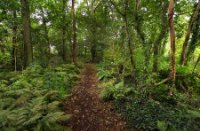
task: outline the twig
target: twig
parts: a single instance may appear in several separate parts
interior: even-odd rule
[[[157,86],[158,86],[164,83],[165,83],[171,79],[169,76],[168,78],[166,78],[159,82],[154,85]]]

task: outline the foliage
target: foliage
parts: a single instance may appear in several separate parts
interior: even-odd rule
[[[66,100],[66,98],[70,92],[72,86],[77,78],[77,73],[79,73],[79,69],[73,65],[63,65],[58,67],[46,69],[38,65],[33,65],[28,68],[21,73],[1,73],[0,88],[0,126],[1,130],[39,130],[44,131],[48,130],[57,131],[64,130],[68,130],[64,124],[70,119],[70,115],[65,113],[62,108],[63,108],[63,100]]]
[[[51,67],[45,69],[38,65],[33,65],[24,71],[23,71],[21,75],[17,75],[16,78],[14,77],[11,79],[15,82],[12,85],[12,86],[17,87],[34,87],[58,90],[61,95],[62,95],[66,94],[66,90],[69,94],[70,89],[72,88],[75,83],[74,83],[78,76],[76,75],[79,73],[79,69],[73,65],[63,65],[55,68]]]
[[[194,79],[191,75],[187,76],[191,70],[187,69],[182,69],[185,67],[178,67],[177,73],[188,77],[183,77],[190,87],[186,93],[184,94],[180,92],[181,90],[174,91],[174,95],[170,96],[169,94],[170,88],[170,83],[167,82],[157,86],[153,86],[157,83],[155,82],[161,80],[164,78],[168,77],[168,71],[163,71],[159,74],[151,74],[142,82],[146,84],[139,85],[136,87],[132,85],[123,82],[123,79],[119,80],[119,77],[116,72],[111,74],[113,74],[111,78],[108,74],[114,71],[110,70],[115,67],[113,66],[108,68],[104,66],[99,65],[98,68],[99,73],[99,77],[102,78],[99,86],[103,88],[100,96],[104,101],[111,100],[114,102],[116,109],[128,122],[128,130],[138,130],[136,129],[144,130],[153,130],[158,129],[162,131],[171,130],[199,130],[200,128],[199,124],[200,120],[200,113],[199,108],[200,106],[198,98],[195,98],[195,94],[196,90],[194,91],[191,99],[190,91],[192,86],[194,89],[199,89],[198,83],[199,81],[198,79]],[[177,78],[177,82],[183,80],[183,78]],[[105,71],[107,73],[101,73]],[[177,84],[177,90],[178,88],[178,82]]]
[[[110,78],[113,78],[114,72],[115,71],[110,71],[102,69],[104,68],[99,68],[98,71],[98,75],[97,73],[98,77],[99,80]]]
[[[77,63],[88,62],[100,62],[98,66],[98,76],[102,90],[100,95],[103,100],[112,100],[116,103],[116,107],[129,122],[129,125],[136,125],[130,128],[139,128],[145,130],[151,130],[158,128],[161,130],[199,130],[199,111],[195,110],[199,108],[200,86],[199,72],[200,68],[198,59],[200,48],[199,44],[200,26],[199,22],[200,18],[199,6],[200,2],[196,0],[183,0],[175,1],[174,12],[174,21],[168,25],[168,20],[167,10],[169,2],[165,0],[79,0],[75,2],[75,10],[72,10],[72,1],[62,0],[28,0],[0,0],[0,95],[1,99],[0,122],[2,129],[8,130],[12,130],[10,127],[16,126],[20,130],[33,129],[33,127],[41,128],[41,130],[58,130],[56,129],[49,129],[49,125],[57,123],[63,114],[58,110],[50,112],[45,108],[49,103],[55,107],[59,106],[58,102],[67,94],[69,94],[78,77],[79,69],[75,65],[65,64],[72,62],[72,57],[77,55]],[[169,33],[169,25],[174,25],[175,29],[175,40],[176,51],[170,44]],[[55,91],[59,92],[51,95],[62,97],[52,101],[46,100],[46,95]],[[33,57],[28,57],[30,60],[30,66],[25,68],[24,63],[29,62],[26,58],[33,50]],[[185,51],[185,65],[179,60]],[[176,74],[176,81],[173,81],[173,88],[172,86],[171,74]],[[24,35],[20,32],[27,30],[31,35]],[[27,1],[27,8],[23,7],[23,1]],[[170,67],[176,67],[176,69],[171,73]],[[28,20],[22,23],[23,17]],[[76,17],[72,17],[72,11]],[[29,49],[25,48],[27,44]],[[174,63],[172,58],[176,59]],[[9,72],[15,70],[17,72]],[[52,119],[55,117],[59,119]]]
[[[100,95],[101,98],[105,100],[119,100],[123,99],[132,93],[134,91],[131,88],[124,85],[123,82],[118,83],[114,84],[112,81],[108,81],[110,82],[107,82],[99,86],[103,87],[103,89]]]
[[[117,109],[125,118],[129,123],[129,128],[132,129],[155,130],[154,129],[158,128],[161,130],[165,129],[168,130],[199,130],[200,128],[198,123],[200,122],[200,111],[196,108],[192,108],[178,102],[181,100],[172,98],[171,97],[169,101],[160,101],[149,98],[144,98],[140,96],[136,95],[136,97],[134,97],[128,100],[124,101],[115,100],[115,104]],[[169,98],[165,98],[165,100],[169,99]],[[170,101],[172,100],[175,102]]]
[[[0,90],[0,100],[1,98],[0,105],[0,126],[1,130],[34,130],[53,130],[58,130],[58,131],[62,129],[66,130],[66,128],[61,126],[61,122],[66,122],[70,117],[70,115],[65,114],[61,109],[61,97],[60,97],[58,92],[53,90],[42,89],[31,87],[24,87],[20,86],[22,87],[1,87]]]

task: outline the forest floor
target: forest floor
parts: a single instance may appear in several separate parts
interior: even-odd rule
[[[97,79],[95,66],[91,64],[86,64],[80,75],[80,83],[77,87],[76,86],[72,92],[72,96],[70,98],[68,105],[68,110],[71,115],[72,113],[72,117],[70,121],[70,126],[72,130],[73,131],[124,131],[126,127],[126,123],[121,117],[121,116],[114,111],[114,108],[111,102],[105,102],[99,98],[99,96],[101,89],[97,87],[98,80]]]

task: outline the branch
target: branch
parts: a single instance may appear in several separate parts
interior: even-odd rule
[[[193,74],[200,60],[200,54],[199,54],[198,58],[193,69],[193,73],[192,71]]]
[[[96,10],[100,5],[102,1],[99,1],[94,9],[94,13]]]
[[[194,76],[200,79],[200,74],[196,73],[194,73]]]
[[[119,14],[124,17],[126,15],[120,11],[120,10],[112,0],[110,0],[110,2],[114,7]]]
[[[167,78],[166,78],[161,81],[160,82],[155,84],[155,86],[158,86],[165,83],[170,80],[172,79],[169,77]]]
[[[87,8],[88,12],[90,13],[89,3],[88,0],[86,0]]]

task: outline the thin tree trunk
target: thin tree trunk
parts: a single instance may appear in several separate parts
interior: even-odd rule
[[[132,68],[134,73],[133,72],[134,79],[135,77],[135,67],[136,69],[135,62],[133,56],[133,51],[131,41],[129,29],[128,24],[127,18],[125,16],[125,21],[126,35],[128,43],[129,52],[130,56],[130,60]]]
[[[164,39],[167,33],[167,22],[166,24],[167,20],[167,15],[166,17],[167,9],[167,5],[168,5],[166,1],[164,0],[162,0],[162,4],[161,2],[162,6],[161,21],[161,29],[160,33],[154,43],[153,52],[153,72],[157,72],[158,70],[158,65],[159,59],[158,61],[159,53],[159,48],[163,39]]]
[[[173,16],[174,14],[174,7],[175,5],[174,0],[170,0],[169,5],[169,9],[168,7],[169,12],[168,13],[169,21],[170,37],[170,46],[171,50],[170,54],[171,60],[171,70],[170,77],[173,83],[173,86],[175,86],[176,74],[176,65],[175,50],[176,52],[175,45],[175,35],[174,20]]]
[[[194,72],[200,60],[200,53],[195,64],[194,69],[193,67],[193,72],[192,72],[194,75]]]
[[[135,85],[137,84],[136,77],[136,73],[135,69],[136,71],[135,61],[133,55],[133,48],[132,47],[130,34],[129,29],[128,20],[127,16],[128,8],[128,0],[126,0],[125,11],[124,19],[125,23],[126,35],[127,38],[129,51],[130,55],[130,60],[133,72],[132,76],[133,74],[133,81]]]
[[[33,53],[32,48],[31,37],[31,33],[30,29],[31,31],[30,18],[29,2],[29,0],[21,0],[22,9],[21,10],[22,14],[22,18],[23,32],[24,49],[24,66],[25,68],[29,66],[33,61]]]
[[[12,32],[13,32],[13,36],[12,40],[13,44],[12,59],[12,66],[15,68],[13,68],[15,72],[17,69],[17,25],[16,21],[17,17],[16,10],[14,10],[13,13],[13,18],[14,20]]]
[[[147,73],[147,69],[149,65],[149,59],[150,55],[149,54],[150,52],[148,47],[150,46],[146,43],[148,43],[145,39],[145,35],[143,31],[142,30],[142,24],[141,24],[142,22],[139,16],[139,10],[141,6],[140,7],[141,3],[141,0],[135,0],[135,5],[134,16],[135,22],[134,26],[140,39],[142,43],[144,56],[144,72]]]
[[[135,22],[135,27],[139,36],[141,40],[143,45],[146,44],[145,39],[145,35],[142,31],[141,23],[138,12],[140,5],[141,1],[139,0],[135,0],[135,7],[134,16],[135,20],[136,24]]]
[[[192,38],[191,38],[189,46],[187,52],[185,65],[187,65],[188,61],[190,60],[191,56],[195,51],[196,48],[198,44],[200,44],[199,37],[200,39],[200,11],[199,9],[199,13],[197,18],[195,22],[194,21],[194,25],[192,31]],[[199,43],[198,42],[199,40]]]
[[[135,85],[137,85],[136,74],[136,66],[135,61],[133,56],[134,54],[133,48],[131,42],[131,38],[129,30],[128,17],[127,19],[128,7],[128,2],[130,1],[126,0],[125,3],[125,12],[122,13],[115,3],[111,0],[110,0],[111,4],[115,7],[116,11],[121,15],[125,24],[125,28],[127,41],[130,57],[130,60],[133,72],[133,77],[134,77],[133,81]]]
[[[198,5],[197,4],[196,8],[193,13],[191,17],[190,23],[189,23],[187,31],[183,45],[182,50],[180,62],[181,65],[185,65],[186,63],[186,54],[188,46],[188,40],[189,42],[191,32],[195,21],[197,19],[198,13],[200,9],[200,0],[199,0]]]
[[[63,54],[62,58],[63,56],[63,61],[66,62],[67,60],[67,54],[66,39],[66,9],[65,11],[66,5],[66,0],[63,0],[63,21],[62,36],[62,43],[63,49],[62,47],[63,51],[62,56]]]
[[[72,31],[73,29],[72,34],[72,38],[73,36],[72,41],[73,44],[72,45],[72,60],[75,65],[77,64],[77,54],[76,50],[77,46],[76,48],[77,44],[77,41],[76,36],[77,38],[76,33],[76,24],[75,9],[75,0],[72,0],[72,22],[73,20],[72,25],[73,23],[72,28],[73,28]]]
[[[49,38],[48,34],[47,21],[44,15],[44,12],[42,8],[41,9],[42,13],[42,17],[43,25],[45,33],[45,37],[48,47],[48,61],[50,61],[51,57],[51,47]]]
[[[95,11],[93,10],[92,16],[93,20],[94,18],[93,23],[91,27],[92,35],[92,39],[91,50],[92,62],[96,62],[97,54],[97,52],[96,47],[97,49],[96,43],[97,45],[96,40],[96,34],[97,36],[96,32],[97,28],[96,30],[97,25],[96,24],[96,20]]]
[[[92,28],[91,26],[92,36],[91,50],[90,48],[91,51],[91,54],[92,60],[90,61],[95,62],[96,62],[97,53],[96,46],[97,42],[96,44],[96,25],[97,27],[96,23],[95,12],[93,12],[93,16],[91,17],[94,17],[94,22]]]

